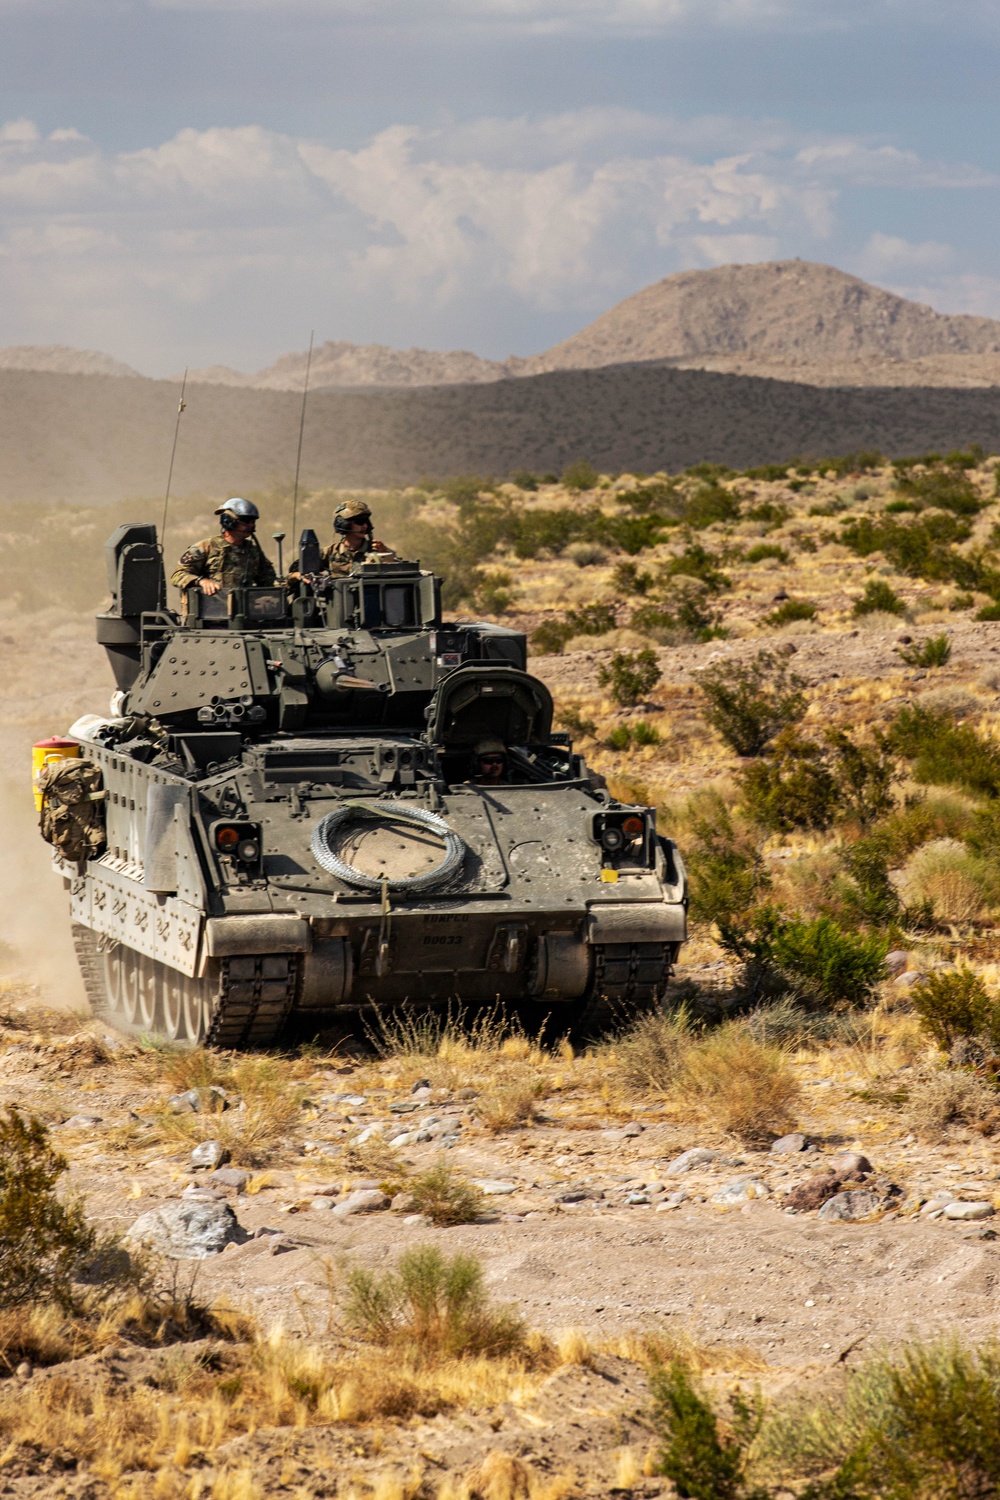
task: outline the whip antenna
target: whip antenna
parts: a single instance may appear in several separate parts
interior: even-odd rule
[[[164,554],[168,508],[174,464],[177,449],[180,421],[182,414],[186,408],[185,395],[188,370],[186,366],[182,380],[182,386],[177,411],[167,481],[160,534],[160,551]]]
[[[305,417],[315,330],[311,330],[300,417],[293,498],[293,506],[291,532],[294,547],[295,544],[297,505]]]

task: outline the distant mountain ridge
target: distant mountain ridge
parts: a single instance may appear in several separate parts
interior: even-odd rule
[[[826,386],[897,386],[984,387],[1000,385],[1000,321],[971,315],[942,314],[827,265],[793,260],[677,272],[623,300],[576,334],[537,355],[494,361],[467,351],[398,350],[382,345],[327,341],[314,350],[310,379],[313,389],[396,389],[490,383],[551,372],[637,364],[659,364]],[[270,391],[301,391],[306,369],[306,351],[293,351],[252,375],[220,365],[189,371],[188,382]],[[97,373],[135,376],[137,372],[108,355],[53,347],[0,350],[0,368],[38,369],[61,373]]]

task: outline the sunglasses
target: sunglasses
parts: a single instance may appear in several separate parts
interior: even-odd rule
[[[485,755],[479,757],[480,764],[484,766],[489,765],[503,765],[505,757],[498,755]]]

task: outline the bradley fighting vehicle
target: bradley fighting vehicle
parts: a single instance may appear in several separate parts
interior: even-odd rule
[[[362,563],[346,576],[207,595],[192,589],[183,616],[166,608],[165,579],[155,526],[121,525],[105,546],[113,605],[96,623],[117,681],[110,717],[84,716],[42,774],[46,809],[83,795],[91,822],[88,847],[73,853],[49,830],[69,895],[76,947],[92,1008],[122,1030],[229,1047],[270,1045],[289,1027],[317,1029],[348,1012],[397,1005],[497,1005],[561,1031],[591,1027],[605,1009],[629,1013],[660,997],[685,934],[686,877],[675,845],[656,831],[654,810],[617,802],[552,724],[552,696],[526,669],[525,636],[494,625],[441,619],[439,580],[413,562]],[[473,747],[486,736],[507,747],[507,779],[497,786],[474,781]],[[320,565],[314,535],[303,533],[300,573]]]

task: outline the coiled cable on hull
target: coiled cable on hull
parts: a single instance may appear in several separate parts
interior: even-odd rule
[[[314,857],[323,869],[346,883],[367,889],[417,892],[433,889],[447,882],[461,867],[467,850],[464,842],[440,816],[418,807],[352,801],[324,816],[315,826],[311,839],[311,849]],[[387,823],[408,823],[432,832],[443,840],[445,847],[444,858],[437,866],[419,875],[384,879],[359,870],[342,859],[332,848],[332,836],[349,822],[356,819]]]

